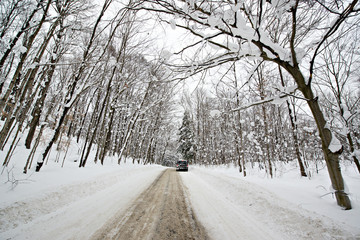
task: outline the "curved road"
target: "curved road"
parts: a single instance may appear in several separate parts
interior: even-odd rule
[[[188,200],[184,194],[182,182],[178,173],[173,169],[167,169],[153,182],[149,188],[142,193],[125,213],[119,213],[94,234],[91,239],[95,240],[106,239],[125,239],[127,240],[138,239],[209,239],[202,225],[196,219]]]

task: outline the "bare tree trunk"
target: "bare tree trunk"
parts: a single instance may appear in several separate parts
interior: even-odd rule
[[[94,42],[96,35],[97,29],[104,14],[106,10],[109,6],[112,0],[106,0],[99,15],[95,24],[93,28],[91,37],[90,38],[86,49],[83,55],[82,61],[73,82],[70,86],[69,91],[65,105],[56,128],[55,128],[53,136],[42,155],[42,159],[37,163],[36,172],[40,171],[40,170],[43,165],[44,161],[48,154],[52,146],[55,142],[59,136],[62,125],[68,112],[72,106],[74,102],[76,96],[73,96],[77,85],[86,67],[85,62],[86,62],[92,46]]]
[[[0,39],[2,39],[4,37],[14,21],[15,16],[12,14],[16,14],[16,10],[19,8],[19,4],[23,1],[21,0],[15,0],[17,1],[12,1],[7,7],[6,15],[4,13],[4,16],[7,16],[2,20],[2,30],[0,34]]]
[[[80,165],[81,167],[85,167],[91,148],[96,136],[103,113],[105,111],[104,116],[105,114],[103,123],[102,128],[103,129],[105,122],[105,118],[108,106],[108,104],[111,92],[111,85],[113,81],[115,74],[115,72],[119,69],[115,66],[112,71],[112,73],[106,87],[106,91],[103,103],[101,107],[100,112],[96,119],[93,132],[88,146],[87,149],[85,156],[81,158]],[[121,50],[118,54],[116,63],[119,63],[120,57],[124,54]],[[97,162],[100,145],[100,143],[99,143],[94,161]]]
[[[136,125],[138,119],[141,114],[140,111],[141,111],[147,97],[149,93],[152,84],[151,81],[148,85],[148,86],[141,103],[138,108],[132,115],[129,121],[125,135],[124,141],[122,143],[122,147],[121,147],[118,159],[118,164],[120,164],[124,151],[127,147]]]
[[[168,147],[170,139],[170,134],[166,140],[164,148],[161,154],[160,161],[160,163],[163,163],[166,151]]]
[[[238,160],[239,172],[243,172],[243,176],[246,177],[246,169],[244,156],[242,152],[243,144],[242,124],[241,123],[241,115],[240,111],[238,111],[235,116],[236,122],[234,123],[235,125],[235,129],[236,129],[235,133],[236,151],[238,156]],[[236,93],[236,108],[240,107],[240,97],[239,93],[237,76],[236,67],[234,63],[233,65],[234,79],[234,85]]]
[[[49,87],[55,71],[56,65],[60,59],[62,50],[61,46],[61,40],[63,36],[64,28],[62,24],[61,18],[57,23],[53,25],[53,32],[56,26],[60,25],[60,31],[56,34],[55,45],[50,58],[50,64],[44,72],[41,81],[45,80],[43,85],[41,85],[40,96],[37,100],[34,107],[32,114],[32,119],[29,125],[30,128],[26,139],[25,144],[26,148],[30,149],[31,143],[37,126],[38,126],[40,118],[45,101]]]
[[[10,107],[8,113],[9,111],[9,117],[6,121],[2,130],[0,134],[0,143],[1,149],[3,149],[5,140],[9,133],[9,130],[15,119],[23,107],[23,102],[25,98],[26,93],[30,86],[29,79],[24,79],[21,87],[16,86],[20,83],[21,73],[24,64],[31,47],[45,20],[51,1],[49,0],[44,10],[42,18],[37,27],[34,31],[30,36],[26,43],[27,52],[21,54],[21,58],[19,63],[16,69],[12,80],[9,88],[5,94],[3,98],[4,105],[0,106],[0,111],[2,111],[4,107],[9,100],[10,93],[14,94],[14,106]],[[44,52],[44,49],[40,49],[39,58],[41,57]],[[32,80],[36,76],[32,76]],[[17,105],[15,108],[15,104]]]
[[[39,32],[42,27],[43,23],[45,22],[46,16],[50,6],[51,0],[48,0],[48,1],[44,9],[44,11],[42,17],[40,21],[35,29],[28,38],[25,43],[26,45],[26,50],[25,52],[21,54],[20,60],[16,69],[14,73],[8,89],[2,99],[2,102],[0,106],[0,111],[3,111],[4,107],[9,100],[10,93],[11,94],[13,94],[15,99],[13,101],[17,104],[17,100],[21,94],[19,94],[23,91],[27,92],[25,91],[29,88],[23,89],[26,81],[24,78],[21,88],[17,87],[20,83],[23,67],[23,66],[32,46],[33,46],[34,41]],[[0,136],[0,144],[2,144],[3,138],[4,133],[2,132]],[[9,113],[10,111],[9,115],[12,115],[13,111],[13,107],[11,107]],[[40,49],[40,53],[41,51],[43,49]],[[0,62],[0,67],[2,66]]]
[[[133,154],[134,158],[139,159],[140,159],[142,154],[143,154],[142,150],[145,143],[145,141],[147,137],[150,127],[146,126],[143,122],[140,122],[139,125],[138,129],[140,129],[137,131],[143,133],[140,135],[139,133],[138,137],[135,137],[135,143],[134,143],[136,147],[134,148],[134,152]],[[142,115],[141,119],[143,117]],[[139,142],[139,140],[140,141],[140,145]],[[141,139],[141,142],[140,140]]]
[[[77,138],[76,142],[79,143],[80,138],[82,131],[83,130],[86,119],[89,112],[89,109],[91,105],[91,101],[89,101],[89,102],[86,109],[82,120],[80,124],[80,129],[78,131]],[[93,94],[94,96],[96,93],[97,89],[98,90],[97,88]],[[99,100],[99,95],[98,93],[98,98],[97,103]],[[91,122],[90,123],[91,125]]]
[[[267,115],[265,107],[265,105],[262,105],[262,109],[264,122],[264,131],[265,139],[266,153],[268,165],[269,173],[271,178],[273,178],[273,170],[272,163],[270,155],[269,142],[270,141],[269,136],[268,126]]]
[[[33,115],[32,119],[29,125],[30,128],[25,142],[26,149],[30,149],[32,140],[34,136],[37,125],[38,126],[43,106],[44,105],[47,94],[53,74],[55,70],[55,65],[52,65],[48,71],[46,71],[46,78],[45,82],[40,91],[40,96],[37,100],[34,107],[32,115]]]
[[[100,131],[98,132],[102,133],[106,131],[106,127],[108,115],[109,105],[110,105],[111,91],[111,83],[113,79],[114,78],[110,78],[106,98],[103,106],[104,112],[103,116],[101,115],[99,119],[98,124],[101,122],[100,129]],[[102,134],[100,134],[97,143],[97,149],[94,161],[96,163],[101,157],[106,138],[104,138]],[[103,118],[102,121],[101,120],[101,118]]]
[[[350,133],[347,133],[347,137],[349,144],[351,153],[353,154],[353,159],[355,163],[355,164],[357,167],[359,174],[360,172],[360,167],[359,160],[358,160],[356,155],[355,154],[355,150],[352,138]]]
[[[299,143],[297,135],[297,127],[296,127],[293,115],[296,112],[292,113],[289,101],[287,100],[286,102],[290,121],[292,129],[292,135],[295,147],[295,150],[296,154],[300,169],[300,172],[301,176],[306,177],[308,177],[307,176],[304,165],[302,160],[300,151],[299,147]],[[282,86],[285,87],[285,83],[283,77],[282,71],[280,66],[278,67],[281,81]]]
[[[131,118],[128,124],[126,134],[125,132],[125,137],[122,143],[122,144],[119,155],[118,160],[118,164],[120,164],[122,158],[125,150],[126,149],[133,132],[135,125],[140,114],[137,112],[135,112],[133,116]]]
[[[322,147],[324,154],[333,188],[334,188],[337,201],[339,205],[347,210],[351,209],[351,205],[350,200],[347,193],[345,193],[344,181],[341,172],[339,157],[343,149],[339,150],[340,151],[334,153],[329,150],[330,144],[333,136],[330,130],[326,126],[326,122],[320,109],[317,99],[311,98],[313,95],[308,96],[304,95],[309,99],[313,99],[308,102],[308,103],[317,123],[322,141]]]
[[[351,203],[348,194],[344,192],[345,186],[343,178],[341,172],[339,157],[342,152],[342,149],[334,153],[329,150],[330,145],[332,138],[332,134],[330,130],[327,125],[326,121],[318,103],[318,98],[314,96],[310,85],[305,84],[305,80],[299,68],[295,66],[294,67],[287,63],[282,63],[282,65],[293,77],[297,83],[300,90],[303,94],[307,101],[309,107],[315,120],[319,133],[320,139],[321,137],[322,148],[333,189],[335,190],[335,194],[337,201],[338,205],[347,210],[351,209]]]
[[[63,159],[61,167],[63,168],[64,166],[65,160],[71,143],[71,138],[68,138],[68,140],[66,144],[66,149]]]
[[[105,157],[107,153],[110,146],[110,142],[112,129],[112,125],[114,117],[115,110],[113,106],[111,106],[110,113],[110,118],[108,128],[106,132],[105,138],[104,145],[102,149],[102,151],[100,155],[100,161],[102,165],[103,165]]]
[[[8,166],[9,163],[12,155],[16,147],[18,142],[19,142],[21,137],[18,138],[18,135],[21,130],[21,126],[19,125],[15,135],[8,151],[3,163],[3,166]]]
[[[98,92],[97,101],[96,99],[94,110],[91,117],[90,122],[88,127],[84,145],[83,148],[79,163],[79,167],[85,167],[88,158],[89,152],[90,154],[92,144],[94,140],[97,131],[97,127],[98,123],[97,123],[99,116],[101,113],[98,116],[97,114],[98,108],[99,110],[101,92],[100,91]],[[91,138],[90,138],[90,134],[92,133]],[[94,127],[93,131],[91,131],[93,127]],[[89,142],[89,137],[90,139],[90,141]],[[90,144],[89,145],[89,146],[86,145]]]
[[[3,88],[5,81],[5,79],[7,79],[12,69],[13,64],[14,64],[15,55],[14,52],[11,56],[11,60],[10,58],[7,69],[4,69],[4,73],[1,73],[1,70],[0,72],[3,76],[1,80],[0,81],[0,96],[2,93]],[[4,117],[7,117],[5,113],[5,116],[4,113],[1,113],[1,118],[4,119]],[[3,99],[0,99],[0,106],[4,104]]]
[[[41,9],[42,9],[42,5],[43,5],[45,1],[44,0],[40,0],[37,5],[30,15],[29,16],[24,23],[22,27],[16,35],[10,42],[8,45],[8,47],[0,60],[0,74],[2,71],[2,69],[8,57],[15,46],[18,40],[20,39],[21,35],[27,31],[28,31],[31,22],[36,13]],[[50,0],[49,0],[48,3],[52,1]],[[0,107],[1,110],[3,108],[1,107]]]
[[[266,155],[268,166],[269,173],[271,178],[273,178],[273,173],[272,164],[270,156],[270,149],[269,144],[270,140],[268,130],[268,125],[266,109],[264,104],[262,104],[262,110],[264,125],[264,136],[266,151]],[[257,71],[258,76],[259,80],[259,87],[260,97],[262,101],[265,99],[265,84],[263,75],[262,71],[264,70],[258,68]]]
[[[23,173],[27,174],[27,170],[31,168],[31,166],[35,153],[40,142],[40,139],[42,135],[44,129],[44,125],[42,125],[40,129],[39,133],[36,139],[32,149],[27,159],[26,163],[24,167]]]

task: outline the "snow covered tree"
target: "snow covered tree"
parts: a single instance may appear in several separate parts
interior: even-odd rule
[[[140,8],[162,13],[168,16],[164,21],[169,23],[174,28],[184,29],[198,38],[176,53],[184,55],[186,51],[196,52],[201,60],[194,63],[193,59],[177,68],[184,72],[184,79],[203,71],[226,63],[239,61],[250,57],[259,61],[259,66],[266,62],[282,68],[292,77],[297,90],[301,93],[309,108],[315,121],[322,145],[322,149],[338,205],[346,209],[351,209],[351,203],[348,195],[345,191],[345,184],[341,172],[339,160],[343,148],[330,129],[312,84],[318,64],[318,58],[327,41],[337,41],[341,36],[338,31],[341,25],[348,24],[349,29],[358,23],[359,0],[355,0],[340,4],[336,1],[276,1],[214,1],[174,0],[170,1],[158,0],[145,0]],[[282,95],[289,96],[292,92],[283,92]],[[214,51],[207,51],[210,46]],[[254,74],[258,68],[254,67]]]
[[[144,28],[143,16],[138,16],[121,2],[115,16],[108,11],[109,6],[118,4],[111,0],[105,0],[99,5],[85,1],[59,0],[22,1],[16,0],[8,0],[0,3],[0,11],[5,14],[0,17],[0,70],[0,116],[3,121],[0,130],[0,151],[4,151],[6,155],[3,161],[3,166],[7,167],[15,150],[25,140],[26,148],[31,149],[24,167],[24,173],[31,169],[34,158],[38,159],[37,172],[54,154],[50,151],[56,146],[56,162],[74,137],[81,148],[77,160],[80,167],[84,167],[96,146],[94,161],[103,163],[106,157],[116,155],[128,157],[138,156],[137,160],[141,161],[154,163],[164,151],[165,142],[160,133],[170,110],[173,87],[171,82],[165,81],[170,73],[162,66],[163,58],[145,59],[144,55],[153,39],[148,36],[142,37],[138,29]],[[139,149],[139,140],[142,144]],[[67,149],[64,153],[66,159]]]
[[[349,160],[352,158],[360,174],[360,166],[358,152],[358,148],[356,136],[356,129],[359,129],[358,120],[360,113],[360,108],[359,104],[360,98],[359,92],[355,90],[360,88],[359,74],[360,58],[360,54],[358,51],[358,42],[360,34],[355,28],[353,32],[337,42],[329,43],[320,56],[324,64],[320,66],[316,76],[318,91],[322,96],[322,102],[328,109],[326,113],[330,123],[330,127],[339,137],[339,139],[345,147],[346,156]]]
[[[194,161],[195,155],[195,148],[193,133],[191,126],[191,122],[189,114],[187,111],[185,111],[181,127],[179,129],[179,138],[178,142],[179,142],[178,152],[181,153],[182,157],[190,162]]]

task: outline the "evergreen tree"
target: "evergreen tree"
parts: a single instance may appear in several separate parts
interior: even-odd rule
[[[193,138],[193,133],[191,127],[191,122],[188,111],[185,111],[182,123],[182,125],[179,129],[179,138],[178,143],[179,141],[179,146],[177,150],[182,155],[183,159],[189,161],[190,163],[194,160],[195,154],[195,146]]]

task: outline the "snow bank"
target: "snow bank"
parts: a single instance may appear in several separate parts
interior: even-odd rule
[[[271,179],[262,171],[255,169],[247,169],[249,175],[244,178],[235,167],[217,167],[191,166],[189,172],[181,175],[190,196],[190,200],[199,219],[215,239],[360,239],[360,211],[359,207],[360,195],[360,177],[353,166],[343,166],[344,178],[350,190],[350,194],[353,206],[353,210],[345,211],[340,209],[330,191],[330,183],[326,168],[322,168],[318,174],[312,176],[311,180],[299,177],[299,170],[291,164],[284,164],[276,163],[278,178]]]
[[[0,239],[88,239],[95,231],[103,226],[110,219],[121,211],[125,211],[136,197],[149,186],[164,168],[157,165],[148,166],[128,164],[111,164],[103,166],[92,164],[85,168],[79,169],[76,163],[68,163],[62,168],[55,164],[50,164],[38,173],[33,173],[29,179],[20,183],[13,189],[10,183],[0,185],[1,198],[0,209]],[[1,183],[7,181],[7,177],[5,173],[1,177]]]

